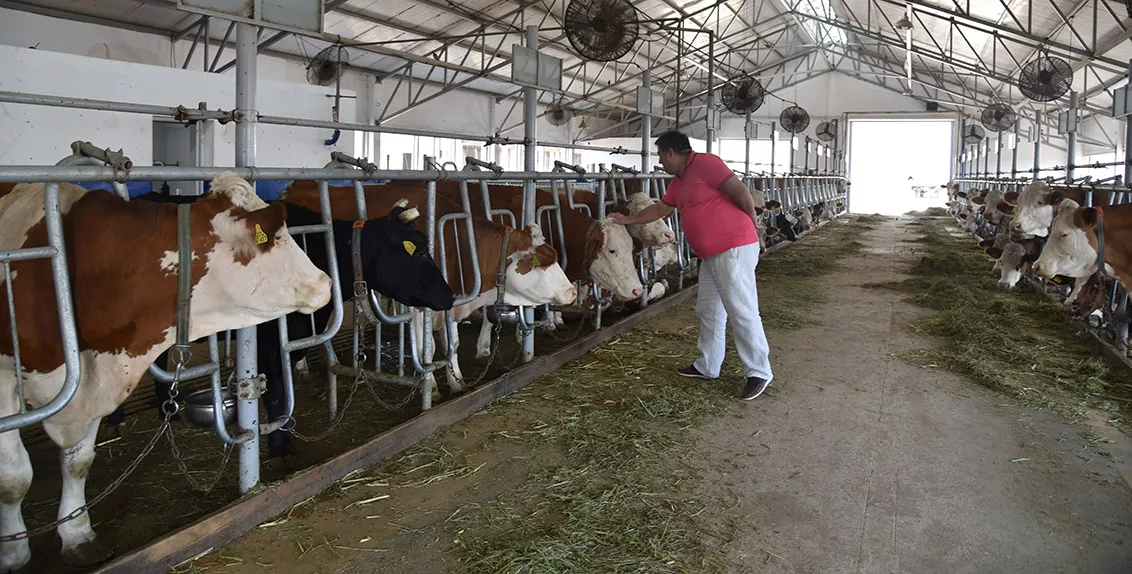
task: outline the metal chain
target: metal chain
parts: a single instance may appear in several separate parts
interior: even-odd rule
[[[172,454],[179,469],[193,490],[204,493],[210,492],[219,482],[230,458],[231,454],[235,449],[232,445],[224,444],[224,455],[220,466],[212,478],[207,481],[199,481],[191,475],[176,443],[173,428],[168,419],[181,408],[176,402],[183,368],[191,358],[191,353],[187,346],[175,345],[176,353],[174,357],[175,369],[173,380],[169,389],[169,397],[162,405],[162,410],[165,416],[165,423],[162,428],[166,431]],[[231,372],[227,384],[229,389],[235,377],[235,371]]]
[[[151,452],[169,424],[169,415],[165,419],[152,436],[140,454],[126,468],[123,473],[104,490],[91,500],[60,519],[30,531],[26,531],[10,535],[0,536],[0,543],[19,540],[46,533],[56,529],[60,525],[75,519],[79,517],[113,492],[125,481],[140,464],[145,457]]]
[[[191,352],[184,348],[178,348],[175,360],[177,364],[173,382],[170,387],[170,398],[162,406],[163,420],[137,457],[125,468],[121,475],[112,482],[101,492],[88,502],[72,511],[63,517],[35,529],[8,535],[0,536],[0,543],[21,540],[49,532],[56,529],[60,525],[78,518],[111,494],[132,474],[146,457],[152,452],[160,438],[168,432],[172,445],[171,417],[180,409],[174,400],[178,393],[177,388],[183,367],[191,357]],[[176,455],[187,477],[192,481],[178,455]],[[225,464],[231,449],[226,449]],[[175,454],[177,449],[173,444]]]
[[[338,414],[328,427],[318,434],[313,436],[304,435],[296,429],[297,423],[292,416],[288,422],[294,423],[290,428],[285,424],[282,430],[284,430],[299,439],[305,442],[316,442],[324,439],[334,432],[342,421],[346,413],[351,405],[356,392],[360,385],[361,376],[359,375],[355,380],[354,384],[346,400]]]

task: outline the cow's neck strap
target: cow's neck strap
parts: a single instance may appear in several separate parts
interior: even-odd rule
[[[503,238],[501,245],[499,268],[497,278],[497,305],[503,305],[504,297],[506,286],[506,269],[508,265],[509,240],[511,235],[515,230],[510,227],[505,227]]]
[[[1096,236],[1097,234],[1097,272],[1103,277],[1107,276],[1105,269],[1105,251],[1104,222],[1103,209],[1099,207],[1095,207],[1097,215]]]
[[[354,289],[355,309],[361,309],[362,313],[366,315],[367,319],[374,323],[378,322],[375,311],[370,307],[367,297],[369,289],[363,275],[362,262],[362,233],[366,220],[355,220],[352,226],[351,250],[354,281]]]
[[[585,269],[587,283],[592,283],[593,281],[590,271],[590,267],[592,262],[589,258],[591,249],[591,237],[595,229],[600,225],[601,220],[599,219],[590,224],[586,234],[585,241],[583,263],[584,271]]]
[[[176,339],[174,361],[179,368],[188,362],[189,346],[192,279],[191,209],[191,203],[179,204],[177,209],[178,217],[177,233],[178,247],[178,278],[175,316],[176,320]]]

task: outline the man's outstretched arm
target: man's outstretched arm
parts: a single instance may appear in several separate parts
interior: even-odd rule
[[[670,215],[676,210],[672,207],[667,205],[662,202],[658,201],[647,208],[635,214],[627,215],[617,212],[610,214],[609,217],[613,223],[623,225],[647,224]]]

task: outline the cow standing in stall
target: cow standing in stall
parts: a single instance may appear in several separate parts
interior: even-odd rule
[[[1103,245],[1105,273],[1116,278],[1127,290],[1132,284],[1132,203],[1103,207],[1082,207],[1059,192],[1053,192],[1049,199],[1058,210],[1051,226],[1049,237],[1038,259],[1034,264],[1034,270],[1043,277],[1066,276],[1077,279],[1067,303],[1075,300],[1087,278],[1098,272],[1098,247]],[[1103,226],[1103,244],[1098,241],[1098,230]]]
[[[62,410],[42,422],[47,434],[62,450],[62,494],[58,516],[62,519],[86,504],[85,482],[94,459],[94,446],[99,420],[125,401],[151,363],[175,342],[179,265],[177,208],[173,205],[126,201],[116,195],[62,183],[59,193],[82,369],[77,392]],[[331,301],[331,279],[313,265],[287,232],[285,207],[263,203],[246,181],[232,174],[223,174],[212,182],[211,193],[194,205],[191,213],[192,281],[188,339],[197,339],[223,330],[247,328],[292,312],[311,313]],[[12,262],[12,281],[0,289],[13,295],[27,403],[39,408],[59,394],[65,375],[50,261],[41,259]],[[0,250],[47,246],[42,184],[20,184],[0,199]],[[0,536],[26,531],[20,507],[32,480],[32,466],[16,429],[0,436]],[[66,564],[87,567],[105,561],[112,553],[97,542],[88,512],[57,526]],[[6,309],[0,335],[0,415],[19,413],[10,322]],[[27,538],[0,543],[0,572],[10,572],[27,564],[31,556]]]

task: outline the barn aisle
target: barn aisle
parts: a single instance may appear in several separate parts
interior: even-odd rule
[[[706,496],[732,507],[727,528],[716,538],[730,572],[1132,572],[1132,545],[1127,544],[1132,511],[1132,494],[1128,482],[1127,438],[1113,428],[1069,425],[1051,413],[1036,411],[949,372],[909,365],[897,355],[933,343],[914,334],[908,324],[927,312],[904,301],[899,293],[862,287],[865,283],[898,280],[920,246],[905,241],[916,236],[903,221],[884,222],[862,239],[869,247],[845,260],[838,271],[821,279],[834,290],[836,300],[820,314],[821,325],[781,334],[771,340],[777,385],[736,417],[723,417],[699,431]],[[1118,442],[1097,444],[1097,433]]]

